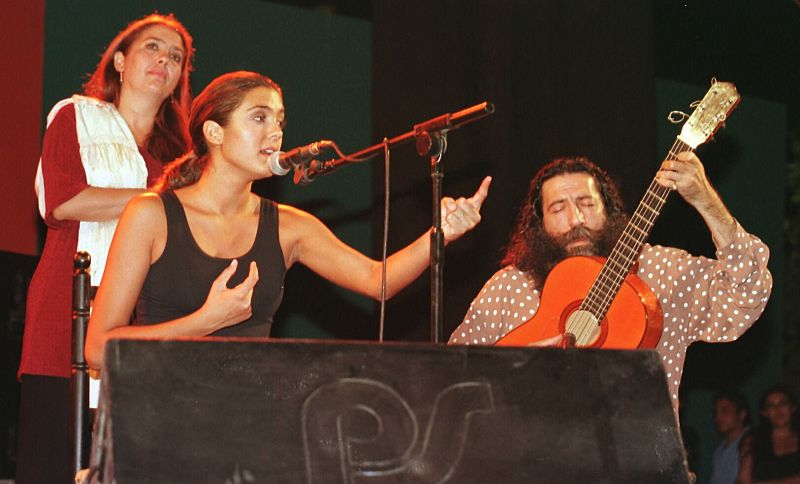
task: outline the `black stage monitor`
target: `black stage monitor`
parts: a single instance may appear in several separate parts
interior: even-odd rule
[[[104,402],[98,415],[92,459],[103,482],[132,483],[190,482],[195,483],[485,483],[688,482],[686,462],[669,399],[663,368],[656,352],[576,349],[471,347],[422,344],[386,344],[327,341],[205,339],[189,340],[113,340],[108,343],[102,390]]]

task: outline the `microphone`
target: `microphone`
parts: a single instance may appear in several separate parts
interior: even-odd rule
[[[298,168],[311,161],[315,157],[334,146],[334,142],[327,140],[320,140],[315,142],[299,147],[293,149],[287,152],[275,152],[268,158],[268,166],[273,175],[282,176],[288,173],[292,167]]]

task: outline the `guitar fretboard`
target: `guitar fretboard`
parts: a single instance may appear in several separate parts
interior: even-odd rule
[[[669,194],[672,190],[662,186],[654,178],[646,192],[625,228],[594,282],[587,296],[581,304],[580,309],[591,312],[596,318],[597,324],[601,323],[621,286],[625,278],[638,258],[642,246],[647,239],[655,222]],[[690,146],[677,138],[667,156],[667,160],[677,160],[677,153],[693,150]]]

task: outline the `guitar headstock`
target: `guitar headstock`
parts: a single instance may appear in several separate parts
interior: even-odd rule
[[[738,105],[740,98],[735,86],[731,83],[712,80],[711,88],[697,105],[694,111],[684,125],[678,138],[693,149],[708,140],[726,120],[728,115]]]

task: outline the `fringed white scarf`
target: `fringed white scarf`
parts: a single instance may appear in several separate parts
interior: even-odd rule
[[[81,159],[88,184],[95,187],[106,188],[146,188],[147,180],[147,170],[145,162],[139,151],[134,138],[127,124],[113,104],[87,97],[76,95],[56,104],[48,115],[47,122],[48,126],[59,110],[70,103],[75,104],[76,127]],[[77,251],[87,251],[91,257],[90,275],[92,285],[99,285],[104,271],[108,251],[117,223],[116,219],[102,222],[80,221]],[[46,211],[44,191],[44,183],[40,159],[37,171],[35,189],[37,194],[40,214],[44,217]]]

